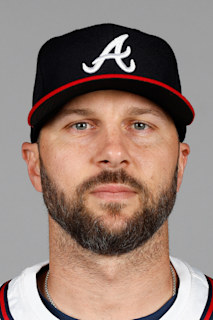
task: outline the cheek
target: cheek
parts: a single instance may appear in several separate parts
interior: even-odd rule
[[[145,182],[153,189],[161,187],[163,188],[166,183],[167,185],[169,180],[170,181],[174,174],[176,168],[178,156],[178,149],[176,144],[170,145],[160,144],[151,147],[145,145],[138,151],[140,152],[135,153],[135,162],[137,163],[138,171],[139,174],[140,172],[141,180]]]
[[[55,144],[48,144],[48,148],[45,148],[42,158],[46,169],[51,178],[60,186],[61,190],[65,191],[70,190],[70,191],[74,190],[76,186],[89,177],[88,163],[93,151],[92,148],[88,147],[88,144],[84,146],[76,142],[77,143],[68,144],[66,143],[58,145],[54,143]]]

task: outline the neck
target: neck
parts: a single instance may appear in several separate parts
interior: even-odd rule
[[[51,296],[54,302],[59,309],[66,314],[81,319],[128,319],[139,318],[151,314],[157,310],[172,297],[172,278],[170,268],[168,242],[168,226],[166,222],[152,238],[143,247],[118,257],[108,257],[95,254],[81,247],[74,241],[50,218],[50,258],[48,288]],[[44,275],[39,278],[39,288],[44,293]]]

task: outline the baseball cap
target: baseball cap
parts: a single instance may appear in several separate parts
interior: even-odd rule
[[[41,128],[71,99],[79,95],[98,90],[123,90],[143,96],[157,103],[161,108],[171,116],[175,124],[181,141],[185,139],[186,127],[194,120],[194,110],[190,103],[181,93],[181,87],[175,55],[167,42],[160,38],[135,29],[113,24],[107,23],[76,30],[61,36],[50,39],[41,48],[38,55],[36,77],[33,96],[33,106],[28,117],[28,122],[31,127],[31,141],[36,142]]]

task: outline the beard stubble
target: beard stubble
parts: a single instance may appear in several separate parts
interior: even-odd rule
[[[176,199],[177,177],[178,168],[177,165],[174,174],[170,182],[163,190],[158,190],[158,195],[153,195],[146,185],[133,178],[122,169],[115,171],[104,170],[96,176],[89,178],[77,186],[75,191],[71,198],[67,196],[48,175],[40,156],[41,181],[44,201],[50,215],[61,227],[64,231],[82,247],[96,254],[108,256],[118,256],[132,251],[137,248],[142,247],[159,229],[168,218],[173,208]],[[139,208],[132,214],[131,218],[126,219],[124,229],[114,231],[105,226],[100,215],[99,217],[86,206],[86,196],[91,189],[99,185],[109,183],[117,183],[124,184],[132,188],[138,193],[139,201]],[[101,204],[101,210],[112,216],[117,217],[122,214],[122,210],[125,206],[123,203],[113,202]]]

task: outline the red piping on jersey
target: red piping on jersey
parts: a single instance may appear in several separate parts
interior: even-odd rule
[[[10,320],[6,312],[6,310],[4,298],[4,294],[5,288],[7,285],[9,281],[5,283],[2,287],[0,293],[0,305],[3,318],[3,320]]]
[[[36,109],[43,103],[58,93],[59,93],[71,87],[84,83],[96,80],[105,79],[114,79],[118,78],[124,79],[137,80],[143,82],[145,82],[157,85],[166,89],[173,93],[183,100],[185,102],[192,112],[194,118],[195,113],[194,112],[193,108],[188,100],[179,92],[173,88],[159,81],[143,77],[132,75],[112,74],[103,74],[105,75],[101,75],[93,76],[73,81],[54,90],[49,93],[42,98],[34,105],[29,114],[28,119],[28,123],[31,127],[31,118]]]
[[[209,320],[213,312],[213,279],[212,279],[208,277],[209,281],[211,282],[212,290],[212,296],[208,311],[204,319],[205,320]]]

